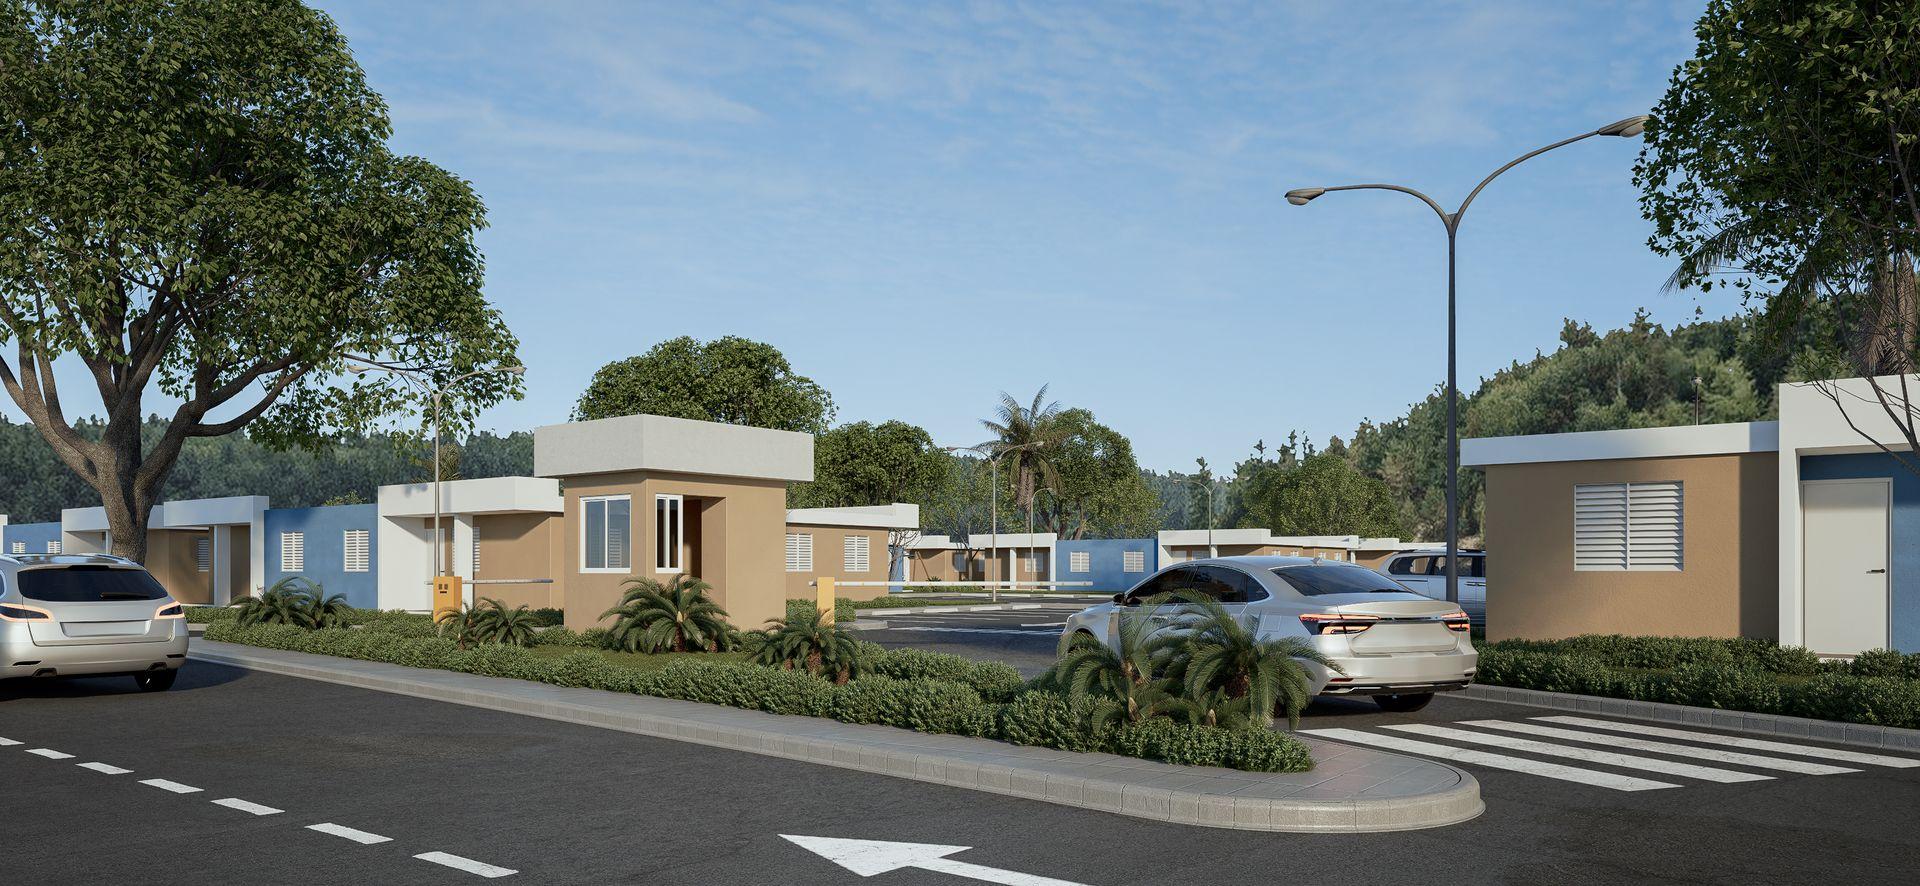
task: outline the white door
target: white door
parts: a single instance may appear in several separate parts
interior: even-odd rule
[[[1803,484],[1805,609],[1806,647],[1819,654],[1852,654],[1889,646],[1889,578],[1888,574],[1889,480],[1811,481]]]

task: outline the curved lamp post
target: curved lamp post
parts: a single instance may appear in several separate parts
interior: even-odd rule
[[[1034,444],[1030,443],[998,448],[997,452],[989,454],[990,445],[985,443],[972,446],[953,446],[939,447],[944,451],[951,453],[966,451],[988,458],[990,466],[990,541],[989,560],[997,563],[997,467],[1000,459],[1011,453],[1032,448]],[[990,602],[998,602],[998,583],[989,583]],[[1029,526],[1029,543],[1031,543],[1031,526]],[[1009,562],[1009,572],[1015,564]],[[1001,581],[1006,580],[1003,574]]]
[[[437,387],[425,378],[426,374],[419,370],[391,367],[349,357],[357,363],[347,368],[350,373],[357,375],[373,372],[386,372],[397,376],[419,387],[430,395],[434,430],[434,470],[433,487],[434,509],[433,534],[434,576],[437,580],[444,573],[442,553],[443,543],[442,532],[441,441],[440,407],[443,388],[452,386],[469,378],[491,374],[524,375],[524,366],[497,367],[475,370],[456,377]]]
[[[1458,603],[1458,512],[1457,493],[1458,454],[1456,350],[1456,241],[1461,218],[1478,194],[1497,177],[1520,163],[1544,153],[1593,136],[1635,137],[1643,133],[1648,117],[1641,115],[1624,119],[1592,131],[1559,141],[1524,154],[1500,167],[1480,181],[1455,211],[1448,213],[1437,201],[1415,189],[1399,185],[1375,183],[1327,187],[1296,188],[1284,194],[1290,204],[1302,206],[1327,193],[1346,190],[1373,189],[1396,191],[1416,197],[1436,212],[1445,229],[1448,245],[1446,462],[1447,466],[1446,495],[1447,549],[1446,600]]]

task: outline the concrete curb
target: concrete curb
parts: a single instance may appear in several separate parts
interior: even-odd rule
[[[1473,684],[1460,692],[1463,696],[1487,701],[1515,703],[1573,712],[1617,716],[1782,737],[1791,737],[1887,750],[1920,751],[1920,730],[1725,710],[1479,684]]]
[[[1172,823],[1271,832],[1384,832],[1438,827],[1471,820],[1485,810],[1475,778],[1453,766],[1305,737],[1319,766],[1311,773],[1256,773],[1175,765],[1105,754],[1080,754],[971,738],[931,735],[887,727],[846,724],[821,718],[785,716],[712,705],[369,662],[203,641],[188,654],[202,661],[572,723]]]

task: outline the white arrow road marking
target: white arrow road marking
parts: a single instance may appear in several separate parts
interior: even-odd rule
[[[99,762],[88,762],[86,763],[76,764],[81,768],[87,769],[109,775],[117,775],[130,773],[132,770],[122,768]]]
[[[254,803],[237,798],[224,798],[212,801],[215,804],[260,816],[280,814],[283,810]]]
[[[518,872],[514,870],[487,864],[444,852],[434,851],[412,856],[417,859],[427,861],[489,878],[496,878],[508,876]]]
[[[180,794],[200,792],[200,788],[164,779],[155,778],[140,781],[141,784]]]
[[[35,748],[27,751],[27,753],[36,755],[55,760],[71,759],[74,755],[68,754],[55,750],[44,748]]]
[[[862,877],[868,877],[904,868],[918,868],[1005,886],[1084,886],[1077,883],[956,861],[944,857],[971,849],[967,846],[864,840],[781,834],[782,838],[802,847]]]
[[[389,842],[392,838],[331,823],[321,823],[307,826],[307,829],[347,839],[365,845]]]

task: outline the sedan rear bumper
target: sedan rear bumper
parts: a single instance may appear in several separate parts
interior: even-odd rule
[[[1336,672],[1316,663],[1302,662],[1311,677],[1315,695],[1370,695],[1452,691],[1468,686],[1477,670],[1478,652],[1449,652],[1437,654],[1400,654],[1380,656],[1336,657],[1331,659],[1342,671]]]
[[[0,678],[128,674],[160,669],[177,669],[184,664],[188,647],[188,633],[184,621],[177,621],[172,636],[165,641],[106,643],[51,646],[35,645],[24,631],[0,631]]]

